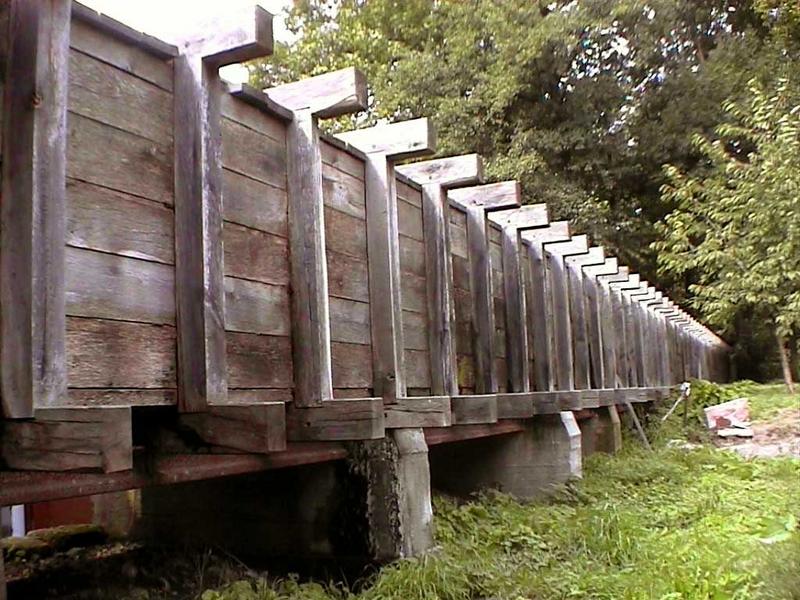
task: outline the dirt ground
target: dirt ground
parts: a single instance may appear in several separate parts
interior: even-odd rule
[[[717,445],[734,451],[747,458],[768,458],[780,456],[789,456],[800,458],[800,408],[788,408],[780,411],[770,418],[762,422],[753,421],[752,427],[754,434],[753,438],[746,439],[738,438],[719,438],[715,441]]]

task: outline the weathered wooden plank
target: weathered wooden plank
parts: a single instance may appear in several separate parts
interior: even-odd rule
[[[285,144],[277,141],[230,119],[222,118],[220,125],[222,140],[222,154],[225,168],[265,184],[285,190],[287,169]],[[220,94],[224,93],[220,87]]]
[[[408,238],[401,237],[399,244],[401,273],[409,273],[421,277],[425,277],[426,273],[425,254],[425,247],[423,242]]]
[[[428,347],[427,318],[425,314],[411,311],[403,310],[402,318],[403,326],[403,338],[404,348],[414,350],[423,350],[427,351]]]
[[[104,252],[167,264],[174,264],[174,214],[170,207],[89,183],[68,179],[66,213],[67,218],[66,241],[71,246]]]
[[[440,397],[404,398],[402,402],[385,406],[385,425],[387,429],[419,427],[448,427],[452,424],[451,405],[450,397]]]
[[[369,345],[371,341],[370,314],[370,305],[362,302],[355,301],[332,297],[330,301],[331,327],[331,342],[344,342],[365,345]]]
[[[67,151],[67,175],[71,178],[92,183],[118,191],[167,204],[173,204],[173,173],[171,153],[173,148],[167,145],[162,145],[114,127],[109,126],[76,114],[70,114],[68,122]]]
[[[66,250],[66,267],[65,284],[66,314],[71,316],[90,317],[175,325],[175,313],[174,274],[171,266],[116,255],[69,247]]]
[[[431,381],[430,372],[430,359],[428,350],[412,350],[406,349],[404,352],[404,361],[406,369],[407,389],[414,388],[430,388]],[[428,391],[425,395],[430,395]]]
[[[283,402],[266,402],[257,404],[251,403],[236,405],[210,406],[205,413],[188,414],[181,417],[181,421],[192,429],[206,442],[213,445],[230,448],[246,452],[267,453],[286,450],[286,441],[285,406]]]
[[[279,104],[295,112],[307,112],[321,118],[331,118],[364,110],[367,105],[367,91],[366,80],[361,72],[353,68],[347,68],[323,74],[315,77],[281,85],[267,90],[267,95]]]
[[[228,85],[229,94],[223,94],[221,108],[222,116],[229,119],[272,139],[285,147],[286,139],[286,121],[291,119],[291,113],[281,116],[276,115],[276,110],[282,110],[279,106],[273,103],[270,107],[268,96],[246,84],[236,86]]]
[[[323,162],[322,169],[323,200],[326,205],[362,220],[366,220],[365,189],[365,184],[364,180],[327,164]]]
[[[591,360],[589,342],[589,324],[590,318],[587,313],[582,271],[583,265],[597,265],[605,262],[604,250],[600,247],[591,247],[586,254],[565,257],[565,262],[567,269],[567,277],[574,366],[574,379],[576,389],[584,390],[592,388]]]
[[[497,394],[498,419],[504,419],[527,418],[533,417],[535,413],[534,400],[534,395],[530,392],[522,393],[505,393]]]
[[[226,335],[226,344],[228,371],[228,380],[230,388],[291,388],[293,384],[292,375],[292,351],[290,338],[285,336],[260,335],[228,331]]]
[[[224,277],[225,302],[224,306],[225,330],[283,336],[290,336],[290,306],[289,291],[287,287],[230,277]]]
[[[98,408],[60,408],[36,409],[34,420],[6,421],[1,424],[0,452],[6,465],[12,469],[54,471],[97,470],[109,473],[129,470],[133,468],[131,411],[130,407],[102,407]]]
[[[415,276],[407,273],[403,273],[403,278],[401,282],[401,297],[402,307],[404,311],[411,311],[425,314],[427,327],[430,327],[427,312],[426,278]]]
[[[90,389],[70,388],[65,406],[82,407],[125,406],[173,406],[177,404],[177,389]]]
[[[466,396],[458,395],[454,395],[451,399],[452,424],[457,425],[486,423],[494,423],[498,421],[497,395],[493,394],[485,395],[470,395]]]
[[[289,441],[336,441],[378,439],[384,437],[384,407],[382,398],[368,398],[364,399],[345,399],[333,400],[312,408],[302,408],[293,403],[287,407],[287,436]]]
[[[616,356],[614,350],[616,342],[616,333],[613,327],[613,316],[608,291],[597,278],[598,276],[618,274],[618,266],[616,258],[607,258],[602,265],[588,265],[583,267],[584,281],[589,329],[592,372],[596,387],[605,388],[612,388],[616,386]]]
[[[0,209],[0,303],[2,307],[0,343],[3,365],[0,381],[0,408],[7,419],[33,417],[34,409],[57,405],[66,398],[64,283],[66,220],[66,142],[70,1],[60,0],[44,3],[13,0],[8,3],[10,22],[5,82],[2,164],[2,202]]]
[[[282,286],[288,285],[290,280],[289,271],[289,254],[288,241],[284,238],[257,230],[227,222],[223,224],[222,239],[224,250],[224,275]]]
[[[330,296],[370,303],[369,285],[369,270],[367,261],[331,251],[327,251],[327,260],[328,286]]]
[[[324,214],[327,250],[348,255],[366,261],[368,257],[367,246],[367,225],[363,219],[357,218],[336,209],[325,206]]]
[[[331,346],[332,368],[332,382],[334,388],[372,388],[373,384],[371,356],[371,346],[367,345],[338,342],[332,342]]]
[[[172,97],[170,92],[115,67],[73,49],[69,55],[70,80],[68,101],[71,112],[129,132],[163,145],[172,145]],[[130,118],[134,113],[137,118]]]
[[[175,341],[175,327],[97,319],[71,317],[67,319],[66,340],[66,353],[69,386],[78,388],[176,388]]]
[[[71,36],[70,43],[73,48],[83,53],[98,59],[123,71],[153,84],[167,91],[173,91],[173,75],[170,63],[148,51],[134,44],[128,43],[82,19],[73,19],[71,26]]]
[[[283,237],[288,239],[287,197],[285,189],[285,178],[280,188],[260,182],[224,168],[223,173],[223,187],[224,205],[223,216],[226,221],[246,226]]]

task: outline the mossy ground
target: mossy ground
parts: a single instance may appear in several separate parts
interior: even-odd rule
[[[662,427],[652,418],[653,453],[645,450],[630,438],[622,454],[613,458],[596,454],[584,465],[584,479],[565,487],[549,502],[524,504],[499,494],[487,494],[462,504],[440,497],[435,501],[438,551],[422,559],[397,562],[357,585],[358,594],[340,584],[300,583],[294,580],[245,580],[203,595],[203,600],[258,600],[296,598],[328,600],[348,598],[414,600],[492,598],[566,599],[571,598],[624,599],[800,599],[800,459],[747,460],[707,444],[692,450],[668,448],[667,441],[686,436],[694,442],[708,440],[699,423],[702,406],[743,394],[750,396],[753,420],[770,418],[786,407],[798,407],[798,398],[788,396],[777,386],[740,385],[726,388],[700,383],[695,391],[688,432],[683,429],[681,410]]]

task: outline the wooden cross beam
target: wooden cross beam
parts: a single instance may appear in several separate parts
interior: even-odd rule
[[[4,418],[15,419],[34,417],[34,409],[59,406],[67,397],[65,290],[66,162],[68,73],[71,0],[34,1],[10,0],[7,7],[10,24],[7,41],[8,53],[5,76],[5,98],[3,119],[2,200],[0,207],[0,304],[2,311],[0,331],[0,352],[3,361],[0,390],[0,405]]]
[[[466,212],[468,248],[470,260],[470,287],[472,294],[472,320],[475,331],[473,349],[475,364],[475,390],[477,394],[490,394],[498,391],[494,360],[495,319],[491,269],[492,271],[487,228],[487,211],[500,210],[518,207],[520,203],[521,193],[518,181],[507,181],[496,183],[455,189],[448,192],[448,198]]]
[[[478,184],[483,181],[483,161],[477,154],[458,156],[414,163],[397,167],[398,172],[422,186],[423,218],[428,283],[427,298],[429,321],[429,338],[431,369],[431,391],[433,395],[456,396],[458,392],[455,362],[454,310],[448,222],[447,217],[447,189]]]
[[[200,36],[187,37],[177,42],[181,53],[174,61],[174,149],[176,284],[179,390],[178,401],[180,410],[187,413],[203,412],[212,404],[225,402],[227,398],[227,368],[225,338],[224,276],[222,237],[222,182],[221,109],[222,95],[227,92],[219,75],[222,66],[268,55],[272,52],[272,15],[256,6],[245,11],[228,11]]]
[[[506,308],[505,312],[506,354],[508,361],[508,376],[507,389],[511,392],[530,392],[530,380],[528,354],[527,315],[525,297],[520,268],[520,248],[521,232],[547,226],[549,222],[546,204],[535,204],[488,213],[489,219],[502,227],[502,253]]]
[[[603,247],[590,247],[586,254],[565,257],[568,280],[570,317],[571,321],[575,385],[576,389],[588,389],[601,387],[602,373],[602,354],[599,349],[600,339],[599,324],[596,301],[590,307],[587,297],[582,268],[591,265],[604,265],[606,260]]]
[[[615,275],[620,271],[616,257],[607,258],[602,265],[584,265],[582,270],[584,274],[584,284],[590,321],[590,340],[599,340],[599,345],[596,352],[594,345],[590,343],[593,365],[598,360],[602,366],[600,387],[606,389],[616,387],[616,332],[614,328],[613,309],[609,290],[598,280],[598,276],[609,275]],[[592,322],[592,314],[596,315],[596,324]],[[598,350],[601,357],[596,357]]]
[[[546,227],[523,231],[521,235],[524,247],[528,253],[530,266],[529,280],[531,301],[527,307],[534,341],[533,348],[534,375],[533,380],[536,391],[551,391],[555,389],[556,358],[554,349],[553,314],[552,297],[547,287],[546,264],[544,253],[544,243],[566,241],[570,239],[569,223],[565,221],[556,221]]]
[[[374,384],[375,394],[383,398],[385,405],[386,427],[415,427],[446,426],[450,424],[450,397],[408,398],[404,362],[404,349],[398,215],[395,164],[398,160],[426,155],[435,151],[435,129],[428,119],[423,118],[340,133],[336,137],[365,153],[365,180],[370,303]]]
[[[557,359],[556,382],[556,391],[568,391],[575,390],[574,363],[572,345],[572,331],[569,308],[570,303],[565,261],[565,257],[588,252],[588,239],[586,235],[578,235],[565,242],[545,243],[545,253],[547,264],[547,282],[553,305],[554,337],[555,355]]]

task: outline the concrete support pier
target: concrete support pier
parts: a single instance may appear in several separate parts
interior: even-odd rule
[[[585,458],[596,452],[602,452],[610,454],[615,454],[621,450],[622,444],[621,423],[616,406],[611,405],[592,410],[592,415],[588,418],[584,419],[579,422],[582,438],[582,454]]]
[[[582,474],[581,432],[572,412],[564,411],[559,414],[538,416],[527,423],[524,431],[478,440],[441,445],[431,449],[430,454],[432,482],[435,489],[459,496],[466,496],[484,489],[495,489],[522,499],[532,499],[547,495],[554,487]]]
[[[238,556],[255,561],[275,558],[304,560],[310,558],[381,562],[422,554],[433,545],[432,509],[427,448],[422,429],[394,429],[383,439],[351,443],[349,459],[241,476],[141,490],[141,515],[134,531],[135,537],[164,541],[221,546]]]

